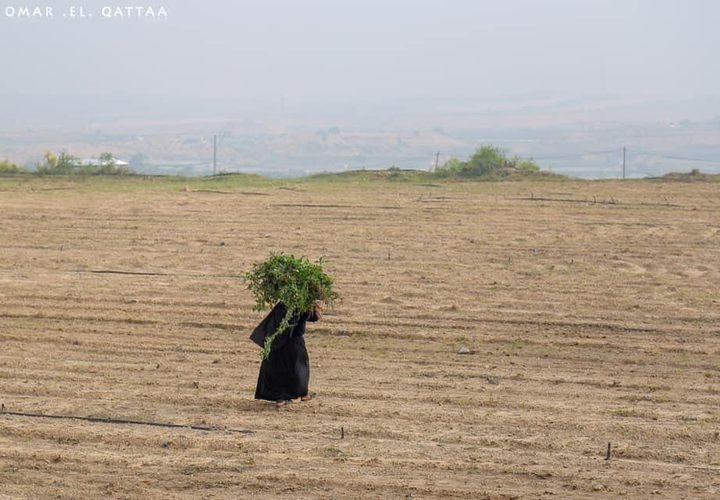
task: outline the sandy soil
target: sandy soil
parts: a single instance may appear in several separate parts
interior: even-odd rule
[[[720,189],[716,183],[580,182],[433,185],[375,184],[300,184],[283,187],[239,188],[230,193],[169,189],[113,189],[111,183],[95,188],[57,180],[48,187],[0,180],[0,400],[6,411],[118,418],[217,427],[208,431],[0,415],[0,498],[273,498],[284,494],[297,498],[718,498],[720,490]],[[260,357],[247,335],[260,318],[240,276],[272,250],[325,257],[344,299],[307,333],[316,400],[277,411],[252,399]],[[612,460],[605,460],[608,443],[612,443]]]

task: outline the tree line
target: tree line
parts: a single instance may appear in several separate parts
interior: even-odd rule
[[[89,163],[81,161],[80,159],[72,155],[62,152],[58,154],[50,151],[45,153],[42,161],[36,163],[35,170],[38,174],[45,175],[125,175],[133,173],[126,165],[118,165],[117,161],[111,153],[101,153],[97,159]],[[3,159],[0,163],[0,174],[18,174],[27,173],[27,169]]]

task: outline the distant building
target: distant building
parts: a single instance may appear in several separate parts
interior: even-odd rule
[[[78,167],[86,167],[103,166],[112,164],[118,167],[128,167],[129,163],[124,161],[113,158],[111,159],[101,159],[91,158],[89,159],[78,159],[74,161],[74,165]]]

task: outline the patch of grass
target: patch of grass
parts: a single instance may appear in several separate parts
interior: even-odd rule
[[[310,182],[367,182],[376,181],[407,182],[417,183],[420,182],[427,182],[436,180],[435,176],[429,172],[418,170],[389,169],[387,170],[355,170],[336,173],[326,173],[316,174],[299,180]]]
[[[518,181],[522,180],[541,181],[552,181],[570,179],[563,176],[543,171],[525,171],[511,172],[499,179],[468,177],[450,177],[446,175],[419,170],[406,170],[395,168],[384,170],[357,170],[334,173],[324,173],[291,179],[274,179],[255,174],[230,173],[203,177],[191,177],[135,174],[129,175],[107,175],[97,174],[87,175],[79,172],[51,175],[44,175],[33,172],[15,171],[9,164],[7,172],[0,171],[1,186],[8,190],[53,191],[59,189],[79,192],[128,193],[143,191],[158,192],[186,191],[191,192],[214,191],[231,193],[246,188],[272,188],[301,190],[305,187],[314,191],[338,188],[348,184],[369,189],[392,189],[400,183],[415,186],[442,187],[456,185],[494,185],[493,181]]]
[[[110,176],[100,175],[60,175],[46,176],[29,174],[21,176],[2,178],[0,182],[4,190],[55,191],[66,190],[71,192],[128,193],[144,191],[153,192],[194,191],[226,191],[230,192],[249,187],[262,187],[280,185],[280,181],[273,181],[258,175],[242,174],[206,177],[153,176],[147,175]]]
[[[689,172],[672,172],[662,176],[656,177],[652,177],[649,179],[656,181],[688,182],[720,182],[720,174],[709,174],[701,172],[699,169],[693,169]]]

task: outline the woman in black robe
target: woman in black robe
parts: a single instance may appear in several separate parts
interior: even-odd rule
[[[262,361],[256,388],[255,399],[274,401],[278,409],[284,406],[290,401],[299,398],[304,402],[313,398],[308,391],[310,372],[309,360],[304,339],[307,321],[318,321],[322,316],[322,310],[318,304],[310,313],[304,313],[293,316],[290,320],[290,326],[274,339],[269,356]],[[275,307],[254,331],[250,338],[258,345],[263,346],[265,338],[273,334],[287,311],[286,305],[278,303]]]

